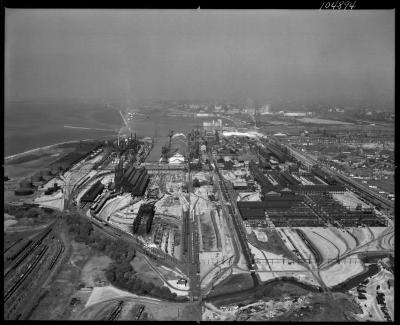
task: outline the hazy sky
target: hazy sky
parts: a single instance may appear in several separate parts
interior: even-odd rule
[[[46,10],[6,9],[5,38],[5,94],[7,100],[37,100],[62,98],[114,100],[177,99],[193,99],[238,100],[249,98],[265,101],[281,98],[291,100],[325,100],[364,99],[371,102],[392,99],[394,95],[394,11],[276,11],[160,11],[138,10]]]

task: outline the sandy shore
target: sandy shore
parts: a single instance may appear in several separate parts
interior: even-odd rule
[[[37,152],[41,150],[46,150],[54,148],[60,145],[71,143],[77,143],[81,141],[89,141],[98,140],[96,139],[83,139],[81,140],[75,140],[62,142],[46,146],[33,149],[20,153],[12,155],[5,157],[5,161],[8,161],[16,158],[21,157],[25,155],[30,154]]]

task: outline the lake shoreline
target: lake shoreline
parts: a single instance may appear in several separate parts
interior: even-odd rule
[[[74,140],[61,142],[45,146],[32,149],[19,153],[4,157],[5,161],[5,162],[27,155],[32,154],[41,150],[46,150],[54,148],[61,145],[67,144],[78,143],[82,141],[89,141],[98,140],[96,139],[91,139]]]

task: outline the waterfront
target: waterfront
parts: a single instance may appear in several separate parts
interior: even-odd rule
[[[4,156],[8,157],[35,149],[64,142],[109,137],[115,137],[123,124],[117,108],[107,108],[103,105],[87,104],[27,103],[14,103],[6,103],[5,112],[5,145]],[[174,130],[187,131],[196,123],[194,118],[169,116],[161,111],[155,111],[143,117],[139,117],[131,126],[132,131],[137,133],[138,137],[145,136],[155,137],[161,141],[167,140],[167,135],[170,129]],[[76,127],[84,127],[89,129],[71,128],[65,128],[64,125],[70,125]]]

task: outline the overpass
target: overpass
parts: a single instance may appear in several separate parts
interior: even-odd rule
[[[153,172],[172,171],[186,171],[188,168],[188,164],[164,164],[156,162],[153,163],[149,162],[145,162],[147,163],[142,163],[141,166],[145,167],[145,168],[149,173]]]

